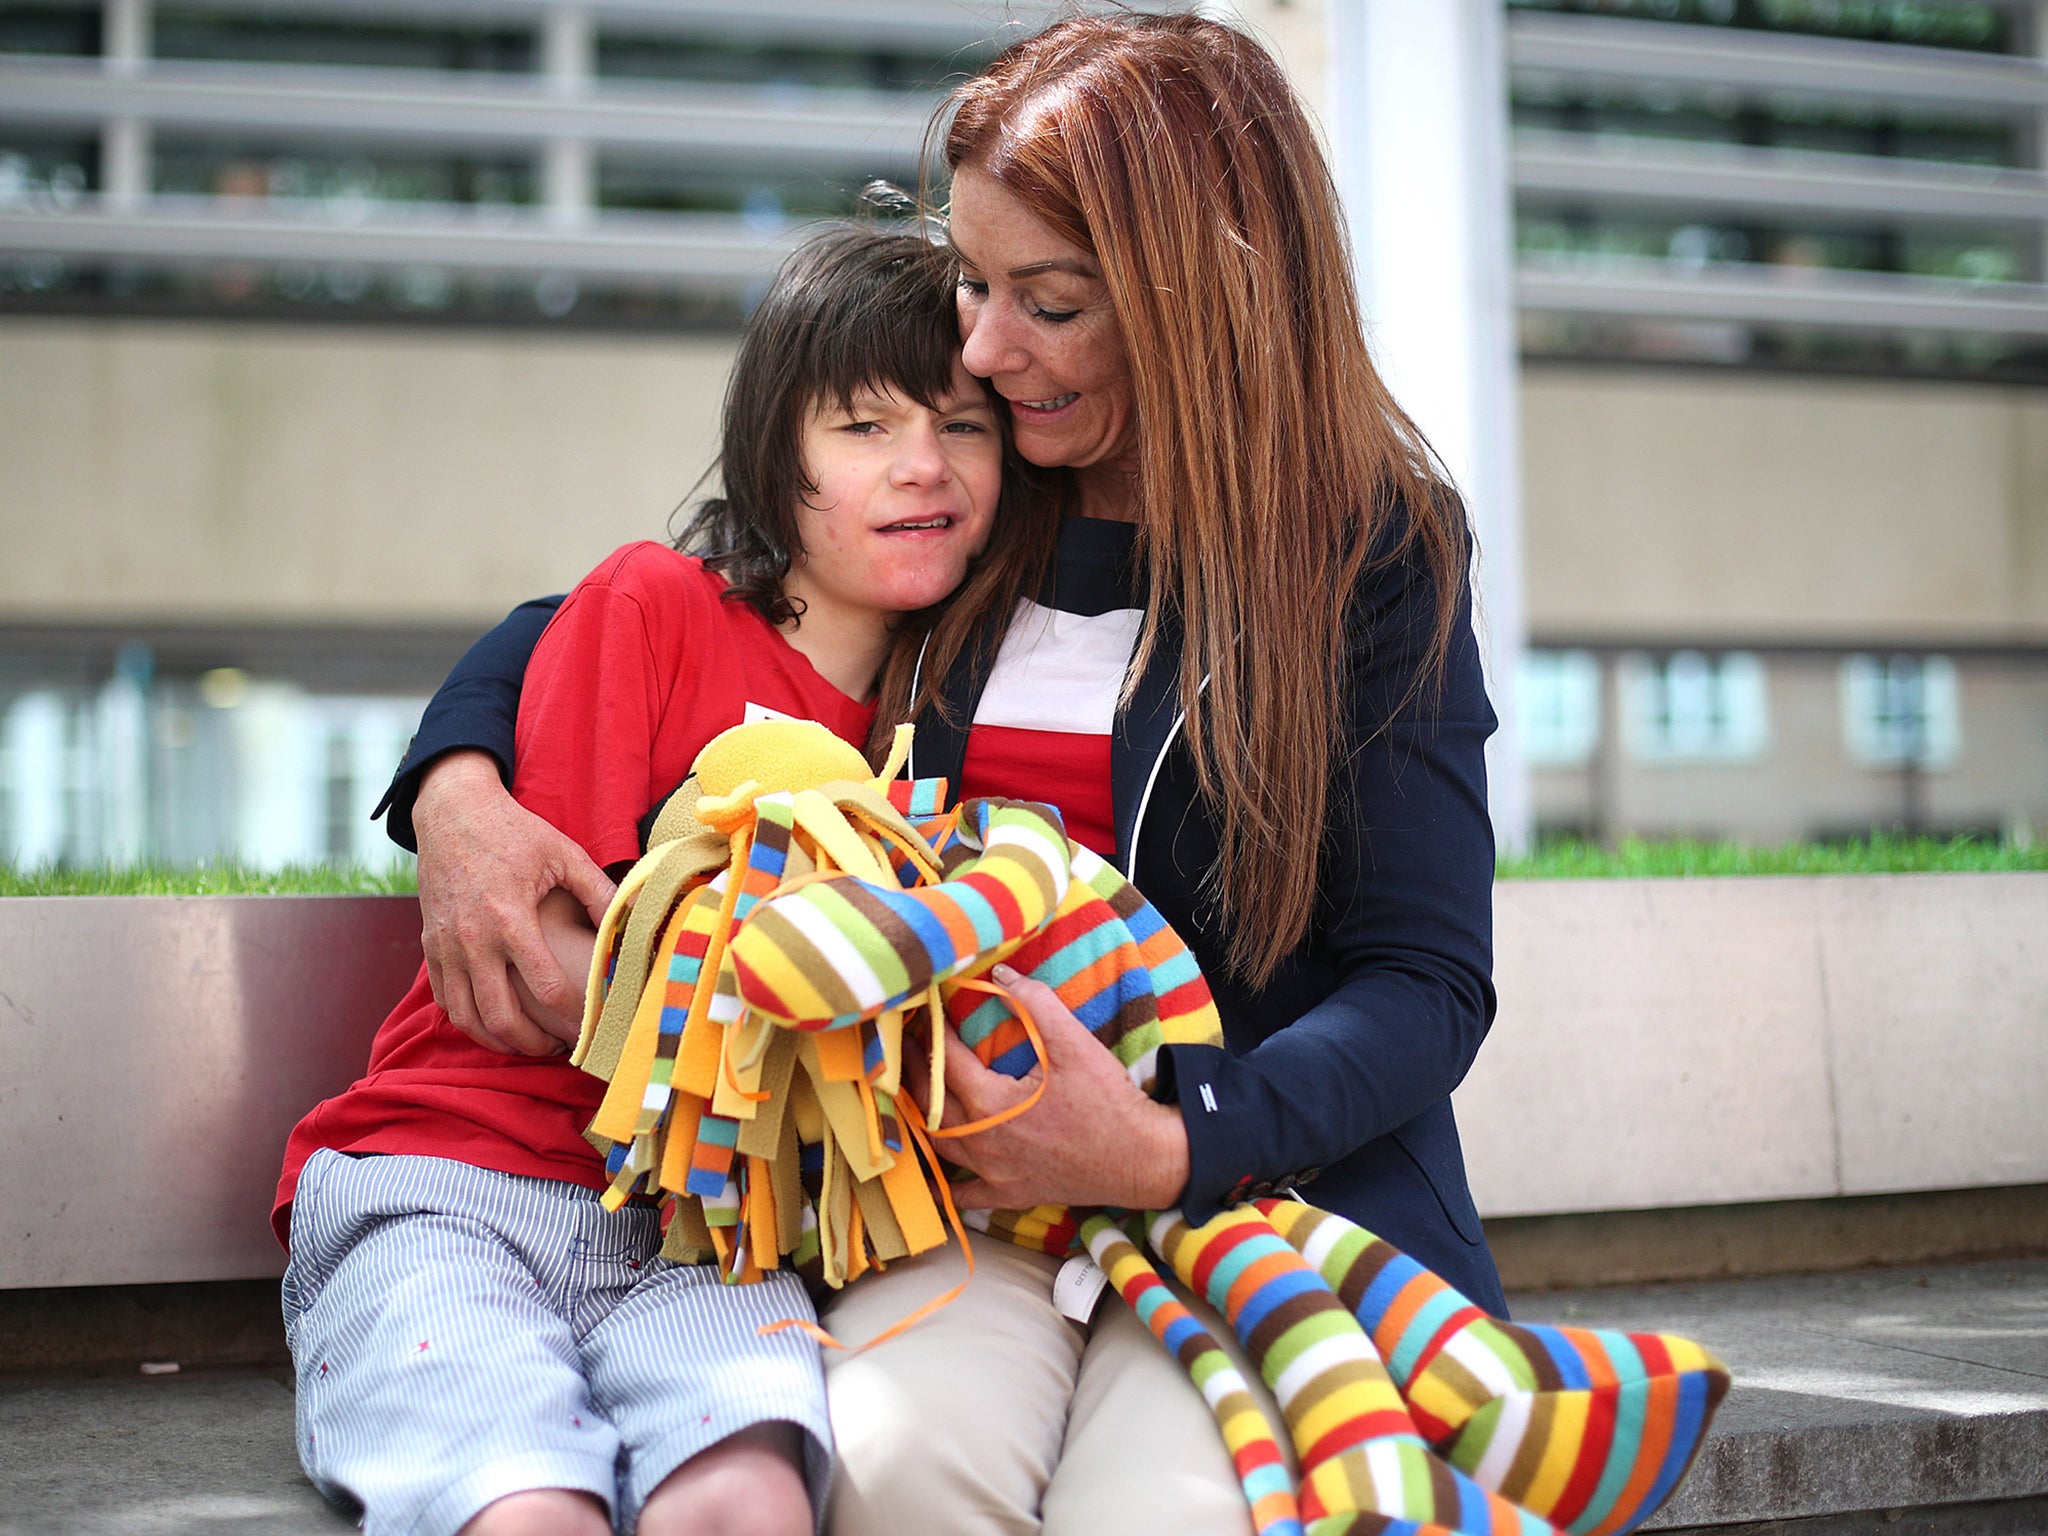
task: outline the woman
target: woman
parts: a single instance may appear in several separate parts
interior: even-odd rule
[[[1031,604],[989,606],[1005,635],[998,655],[956,632],[934,636],[915,679],[885,684],[884,714],[901,705],[920,721],[914,773],[953,777],[962,794],[1016,793],[1060,803],[1075,834],[1115,860],[1190,942],[1215,988],[1229,1049],[1172,1048],[1161,1070],[1166,1102],[1144,1101],[1050,994],[1024,989],[1051,1047],[1050,1084],[1032,1112],[952,1145],[977,1178],[965,1202],[1005,1208],[1042,1201],[1183,1208],[1196,1222],[1241,1199],[1312,1184],[1314,1201],[1380,1232],[1495,1312],[1503,1299],[1467,1189],[1449,1101],[1489,1023],[1491,833],[1485,812],[1482,743],[1493,727],[1470,626],[1463,511],[1367,359],[1332,184],[1305,116],[1270,57],[1236,30],[1191,16],[1070,19],[1016,45],[960,90],[945,139],[965,362],[1009,401],[1018,452],[1063,477],[1068,506],[1054,578]],[[833,1495],[835,1530],[883,1530],[923,1508],[935,1528],[1243,1529],[1245,1515],[1200,1403],[1119,1307],[1098,1307],[1084,1330],[1060,1319],[1047,1265],[978,1245],[980,1294],[881,1348],[834,1366],[830,1388],[845,1472]],[[847,1292],[826,1321],[852,1343],[950,1281],[958,1257],[933,1255]],[[964,1071],[949,1081],[949,1121],[989,1115],[1031,1086]]]

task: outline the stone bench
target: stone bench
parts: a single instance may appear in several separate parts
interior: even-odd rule
[[[1738,1381],[1698,1467],[1656,1528],[1723,1531],[1771,1521],[1816,1536],[1872,1528],[1945,1535],[2048,1530],[2048,1260],[1589,1290],[1584,1280],[1672,1272],[1675,1247],[1706,1272],[1826,1264],[1829,1238],[1765,1253],[1753,1234],[1842,1227],[1832,1212],[1884,1207],[1902,1231],[1946,1200],[1973,1199],[1980,1235],[1950,1250],[2048,1249],[2048,1115],[2048,875],[1737,882],[1535,882],[1499,888],[1501,1023],[1459,1101],[1478,1195],[1512,1289],[1576,1279],[1574,1288],[1516,1293],[1520,1317],[1692,1333],[1727,1359]],[[418,916],[410,898],[22,898],[0,904],[0,1232],[0,1536],[31,1532],[320,1531],[345,1528],[297,1473],[274,1288],[284,1260],[266,1220],[285,1131],[306,1109],[359,1074],[373,1029],[418,969]],[[1647,1224],[1662,1224],[1665,1267],[1642,1268]],[[1559,1105],[1555,1125],[1531,1127],[1529,1103]],[[1723,1240],[1747,1221],[1754,1238],[1741,1252]],[[176,1374],[139,1375],[143,1361],[179,1363]]]
[[[1507,882],[1496,888],[1499,1021],[1457,1101],[1477,1203],[1490,1220],[1716,1208],[1940,1191],[2048,1188],[2048,881],[2047,874]],[[0,1188],[0,1288],[256,1278],[280,1274],[283,1258],[266,1225],[280,1147],[297,1117],[361,1073],[372,1033],[418,969],[416,904],[409,897],[18,898],[0,902],[0,1162],[10,1176]],[[110,1191],[147,1189],[106,1221]]]

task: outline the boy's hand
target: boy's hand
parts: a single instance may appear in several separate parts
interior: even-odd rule
[[[511,799],[488,753],[454,752],[431,765],[422,780],[412,819],[419,846],[419,896],[423,919],[422,941],[433,991],[457,1028],[478,1044],[503,1054],[554,1055],[574,1041],[583,1006],[583,976],[571,978],[551,950],[539,924],[539,906],[552,890],[566,890],[598,924],[611,899],[615,885],[576,843]],[[514,988],[515,973],[536,1006],[524,1009]]]

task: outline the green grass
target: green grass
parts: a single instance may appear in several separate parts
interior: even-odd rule
[[[1572,839],[1545,843],[1528,856],[1502,859],[1498,872],[1502,879],[1555,878],[1619,878],[1928,872],[2048,871],[2048,845],[2021,847],[1972,838],[1941,839],[1882,834],[1841,843],[1790,843],[1768,848],[1728,842],[1623,839],[1612,849]]]
[[[196,866],[151,865],[123,868],[44,868],[21,872],[0,864],[0,896],[121,895],[360,894],[410,892],[417,888],[414,872],[409,865],[391,871],[345,866],[290,866],[278,871],[259,871],[230,861]]]
[[[1571,840],[1545,842],[1527,857],[1502,859],[1498,872],[1502,879],[1675,877],[1928,872],[2048,871],[2048,844],[2024,848],[1967,837],[1947,840],[1881,834],[1845,843],[1795,843],[1765,848],[1728,842],[1624,839],[1613,849]],[[0,865],[0,896],[259,894],[375,894],[412,892],[417,886],[411,866],[380,872],[357,867],[297,866],[267,873],[229,862],[202,866],[15,870]]]

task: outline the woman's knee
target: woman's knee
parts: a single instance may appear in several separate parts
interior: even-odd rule
[[[1065,1399],[1030,1409],[1028,1393],[1009,1403],[973,1389],[985,1363],[970,1356],[956,1357],[952,1377],[962,1385],[956,1401],[947,1405],[923,1389],[934,1377],[923,1371],[898,1374],[878,1368],[889,1362],[873,1359],[851,1361],[827,1378],[838,1461],[827,1517],[828,1536],[895,1536],[911,1530],[971,1531],[991,1536],[1036,1536],[1041,1496],[1058,1454]]]

